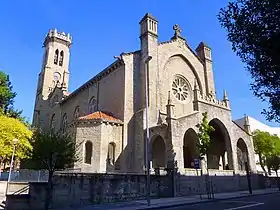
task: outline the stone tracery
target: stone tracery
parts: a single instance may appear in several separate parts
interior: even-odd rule
[[[181,76],[179,76],[177,75],[174,80],[172,84],[172,90],[173,94],[177,99],[181,101],[185,101],[189,96],[189,90],[187,81]]]

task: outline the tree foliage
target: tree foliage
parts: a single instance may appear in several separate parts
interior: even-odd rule
[[[16,96],[16,93],[11,89],[13,88],[10,80],[8,75],[2,71],[0,71],[0,115],[6,115],[6,116],[18,119],[22,122],[27,126],[30,127],[29,123],[27,122],[25,117],[22,116],[22,110],[18,110],[14,109],[13,104],[14,104],[14,100]]]
[[[222,26],[226,29],[228,39],[232,44],[232,48],[245,64],[253,79],[253,81],[251,85],[254,95],[264,101],[269,101],[269,108],[263,112],[268,120],[274,120],[280,122],[280,41],[280,21],[280,2],[273,0],[236,0],[227,4],[227,7],[221,9],[218,18]]]
[[[253,136],[254,148],[256,153],[259,157],[259,162],[261,166],[265,173],[267,173],[265,167],[266,165],[269,170],[271,169],[279,167],[278,165],[277,167],[277,159],[280,155],[280,141],[279,137],[275,135],[271,135],[270,133],[258,130],[257,130],[253,132]]]
[[[53,175],[55,171],[74,167],[74,162],[78,160],[76,154],[76,146],[75,141],[70,135],[66,134],[57,133],[51,132],[44,132],[37,129],[33,134],[31,142],[33,149],[31,160],[27,163],[27,167],[31,168],[40,169],[44,169],[48,170],[49,177],[48,182],[48,186],[46,195],[45,210],[49,209],[49,205],[52,198],[53,182]]]
[[[210,142],[211,140],[210,135],[215,129],[210,125],[209,124],[208,120],[208,116],[207,112],[203,113],[202,112],[203,117],[202,122],[199,124],[195,126],[197,126],[199,130],[198,135],[199,141],[197,147],[198,145],[199,154],[200,152],[200,157],[202,157],[207,154],[210,146]]]
[[[52,173],[59,170],[72,167],[74,163],[77,159],[76,154],[76,147],[74,139],[70,135],[58,133],[50,132],[44,132],[37,129],[33,134],[32,141],[31,139],[31,144],[33,148],[32,157],[31,161],[33,166],[38,169],[46,169]]]
[[[14,138],[19,140],[16,146],[15,154],[15,158],[18,159],[23,159],[28,158],[32,149],[32,147],[29,141],[32,136],[32,131],[31,131],[21,122],[17,119],[8,117],[3,115],[0,115],[0,163],[6,162],[10,160],[12,155],[14,143],[13,142]]]
[[[14,99],[16,95],[16,93],[12,91],[12,85],[9,79],[9,76],[2,71],[0,71],[0,107],[5,113],[9,110],[10,106],[12,106],[14,102]]]
[[[278,175],[278,171],[280,168],[280,157],[278,155],[272,154],[274,155],[269,156],[266,161],[267,165],[268,168],[276,172],[277,177]]]

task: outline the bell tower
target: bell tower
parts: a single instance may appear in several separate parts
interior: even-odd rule
[[[44,53],[41,71],[39,75],[37,89],[37,95],[41,94],[43,99],[46,100],[48,96],[53,90],[56,85],[63,87],[66,91],[68,90],[69,76],[69,65],[70,49],[72,42],[72,38],[68,32],[67,36],[64,32],[60,33],[55,29],[49,31],[47,35],[43,44],[44,49]]]
[[[47,125],[44,119],[46,118],[47,114],[48,99],[50,92],[51,94],[56,86],[63,88],[64,91],[68,91],[69,77],[69,65],[70,49],[72,42],[72,38],[68,32],[67,36],[64,32],[58,32],[57,29],[49,30],[49,31],[45,38],[43,45],[44,49],[43,61],[42,62],[41,72],[39,73],[37,87],[35,103],[33,117],[33,126],[39,127],[43,127]]]

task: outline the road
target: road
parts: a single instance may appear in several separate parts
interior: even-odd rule
[[[219,201],[208,203],[204,203],[184,206],[171,208],[166,208],[166,210],[211,210],[209,209],[218,210],[237,210],[241,209],[248,210],[276,210],[280,209],[280,193],[276,193],[272,194],[264,195],[245,197],[237,199]]]

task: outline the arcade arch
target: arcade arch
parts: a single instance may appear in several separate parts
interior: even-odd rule
[[[230,138],[227,130],[223,123],[219,120],[219,119],[215,118],[208,123],[215,129],[210,135],[210,139],[211,137],[209,150],[207,156],[207,165],[208,169],[215,169],[224,170],[233,169],[233,165],[232,150],[230,140]]]

